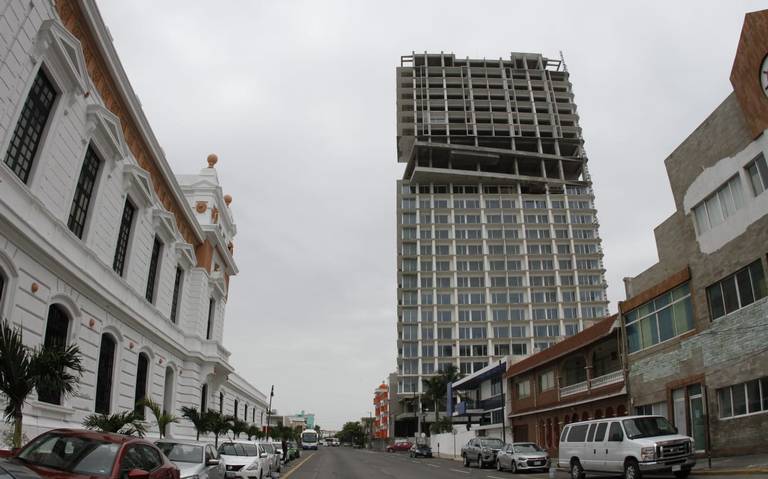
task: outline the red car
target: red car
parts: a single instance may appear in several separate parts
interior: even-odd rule
[[[393,443],[386,448],[387,452],[405,451],[409,451],[413,445],[410,441],[404,440],[398,440]]]
[[[10,458],[0,461],[0,471],[4,470],[12,477],[19,479],[38,476],[47,479],[93,479],[97,477],[112,479],[180,479],[179,469],[165,457],[155,445],[145,439],[117,434],[81,430],[57,429],[45,433],[35,438]]]

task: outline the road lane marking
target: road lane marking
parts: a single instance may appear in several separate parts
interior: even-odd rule
[[[506,478],[502,478],[497,476],[488,475],[487,477],[491,479],[504,479]]]
[[[440,466],[433,464],[427,464],[428,466],[436,468],[439,468]]]
[[[454,469],[449,469],[452,471],[465,474],[471,474],[469,473],[471,472],[462,470]]]
[[[280,476],[282,479],[286,479],[291,476],[294,472],[300,468],[303,464],[316,455],[316,453],[310,455],[294,466],[291,470],[284,474]]]

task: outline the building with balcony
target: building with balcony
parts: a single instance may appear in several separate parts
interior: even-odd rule
[[[506,439],[508,420],[504,412],[507,387],[504,377],[508,361],[504,358],[495,363],[488,366],[451,384],[449,388],[448,397],[456,396],[456,402],[449,401],[448,415],[452,417],[454,425],[461,423],[466,424],[468,430],[472,430],[481,435]]]
[[[765,272],[768,265],[768,172],[768,89],[768,10],[746,14],[730,76],[733,92],[664,160],[675,204],[675,212],[654,230],[659,261],[635,277],[625,279],[627,298],[619,307],[626,330],[630,389],[633,412],[664,414],[680,431],[693,437],[697,450],[719,455],[759,452],[768,449],[768,306]]]
[[[373,401],[374,409],[373,435],[374,439],[386,440],[390,438],[389,429],[389,422],[390,415],[389,406],[390,402],[389,393],[389,386],[383,382],[374,390],[374,397]]]
[[[514,441],[532,441],[549,450],[551,455],[556,457],[560,432],[565,424],[582,420],[627,415],[628,403],[620,321],[616,315],[606,318],[575,336],[570,337],[548,349],[510,365],[505,374],[509,396],[507,414]]]
[[[396,73],[398,161],[405,165],[403,177],[397,183],[397,264],[398,398],[408,402],[424,392],[422,381],[452,365],[466,376],[508,356],[518,359],[545,349],[582,330],[606,314],[607,303],[601,245],[593,191],[569,75],[562,62],[534,53],[513,53],[505,59],[468,59],[449,54],[416,53],[403,57]],[[398,418],[398,435],[412,435],[417,429],[416,413],[405,411]]]
[[[229,281],[239,271],[233,255],[236,230],[230,197],[223,194],[216,171],[217,156],[208,156],[208,167],[195,175],[176,176],[155,137],[120,62],[107,29],[93,0],[46,2],[11,0],[0,6],[0,102],[0,318],[21,329],[26,346],[76,344],[81,349],[85,371],[74,395],[65,397],[46,390],[35,391],[24,409],[24,430],[28,438],[53,427],[79,427],[86,415],[131,410],[147,414],[138,403],[148,397],[179,417],[181,406],[218,410],[258,424],[266,405],[265,395],[236,373],[222,342]],[[171,436],[195,437],[193,426],[185,421],[169,426]]]

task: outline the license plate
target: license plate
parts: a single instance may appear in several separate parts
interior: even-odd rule
[[[536,461],[532,463],[535,465],[541,465],[544,463],[541,461]]]
[[[672,466],[672,472],[680,471],[681,469],[681,465],[676,465]]]

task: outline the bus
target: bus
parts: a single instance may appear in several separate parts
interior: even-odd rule
[[[301,433],[301,446],[304,451],[310,449],[317,450],[318,448],[318,434],[315,430],[307,429]]]

